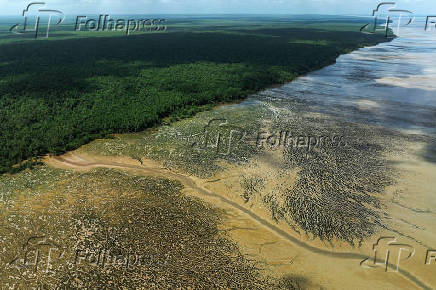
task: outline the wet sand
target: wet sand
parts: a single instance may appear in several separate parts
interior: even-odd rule
[[[236,243],[244,256],[256,262],[265,275],[280,278],[286,275],[298,278],[303,288],[316,289],[433,289],[436,284],[431,250],[436,248],[436,229],[434,222],[436,211],[436,189],[435,135],[436,114],[434,86],[421,75],[429,76],[428,63],[416,61],[422,53],[427,60],[431,50],[406,37],[371,48],[365,48],[339,58],[337,64],[298,79],[291,83],[255,94],[240,104],[221,106],[209,112],[200,113],[192,118],[136,134],[118,135],[109,140],[97,140],[75,151],[60,157],[47,158],[45,162],[49,167],[81,172],[102,168],[124,171],[131,174],[164,178],[180,182],[185,195],[195,197],[226,214],[218,229]],[[290,142],[268,144],[268,137],[275,135],[275,141],[282,138],[281,131],[292,137]],[[374,263],[374,245],[380,240],[377,251],[378,260]],[[311,149],[305,138],[317,141]],[[382,264],[389,250],[387,265]],[[301,140],[307,144],[295,146]],[[263,136],[259,147],[259,136]]]
[[[306,286],[315,289],[432,289],[436,284],[431,250],[436,247],[436,228],[433,221],[436,210],[436,166],[434,153],[436,113],[434,103],[435,91],[430,80],[433,76],[427,60],[433,52],[426,36],[417,37],[406,37],[371,48],[365,48],[339,58],[336,64],[280,87],[272,88],[251,97],[240,104],[222,106],[210,112],[201,113],[191,119],[141,133],[117,136],[114,140],[98,140],[78,150],[75,154],[106,164],[130,164],[126,171],[138,165],[144,173],[151,174],[150,167],[157,168],[169,178],[183,180],[186,194],[197,197],[226,211],[227,217],[221,226],[240,247],[246,255],[264,264],[264,273],[279,277],[285,274],[299,275],[307,281]],[[283,131],[292,132],[294,137],[344,136],[347,140],[346,146],[315,148],[309,151],[280,146],[256,146],[258,132],[275,133]],[[220,132],[224,143],[232,138],[225,129],[207,127],[211,120],[219,120],[239,132],[247,133],[246,141],[232,144],[230,155],[206,140],[205,148],[197,147],[205,142],[204,135],[208,131],[213,136]],[[381,264],[388,249],[390,254],[387,268]],[[379,240],[377,264],[373,261],[375,253],[373,247]],[[398,264],[398,247],[404,247]],[[301,213],[297,201],[303,205]]]
[[[428,190],[420,178],[434,177],[434,165],[414,160],[410,160],[399,165],[407,178],[386,189],[383,202],[392,222],[388,225],[392,230],[380,230],[376,236],[367,239],[358,249],[340,241],[323,242],[318,239],[299,234],[292,230],[287,223],[273,221],[269,210],[254,201],[250,207],[236,194],[242,192],[239,178],[242,173],[260,171],[267,175],[274,174],[274,168],[268,167],[266,160],[256,160],[256,164],[263,163],[253,169],[246,167],[231,166],[208,179],[171,173],[157,163],[150,160],[143,160],[142,166],[130,158],[122,157],[100,157],[79,153],[49,160],[48,164],[55,167],[72,168],[79,170],[87,170],[98,167],[116,168],[139,174],[164,177],[181,181],[185,187],[184,193],[190,196],[198,197],[215,207],[225,210],[227,216],[219,228],[227,234],[238,244],[243,254],[263,264],[264,274],[278,277],[288,274],[296,275],[307,279],[307,287],[311,289],[325,288],[330,289],[349,289],[355,287],[362,289],[380,288],[385,289],[416,289],[429,288],[436,282],[430,265],[424,265],[426,249],[422,246],[435,240],[435,234],[428,231],[432,226],[433,212],[428,212],[432,205],[427,203],[426,207],[423,201],[428,200]],[[416,251],[413,261],[403,261],[399,273],[387,272],[381,267],[370,268],[361,265],[362,260],[373,256],[372,246],[379,237],[397,237],[398,241],[413,245]],[[420,197],[414,200],[407,194],[407,200],[397,195],[400,190],[413,190]],[[415,237],[415,241],[399,233],[406,233]],[[409,207],[406,212],[399,199]],[[394,271],[396,265],[392,264],[389,271]],[[418,216],[412,216],[411,212],[420,212]],[[391,161],[397,161],[402,159],[397,157]],[[297,173],[288,177],[296,177]],[[424,172],[429,176],[422,176]],[[274,183],[281,183],[278,179]]]

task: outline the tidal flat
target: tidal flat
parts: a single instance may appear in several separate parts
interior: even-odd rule
[[[221,79],[219,72],[243,78],[243,94],[252,93],[245,100],[216,106],[206,111],[189,102],[173,115],[166,111],[156,115],[161,124],[144,130],[140,99],[112,115],[111,99],[97,98],[95,108],[77,98],[69,104],[85,115],[71,115],[68,107],[62,112],[84,126],[91,124],[93,135],[71,135],[58,126],[52,132],[68,135],[68,140],[45,137],[55,147],[54,153],[41,159],[43,163],[0,176],[0,245],[2,250],[0,279],[6,289],[69,289],[73,288],[140,289],[191,288],[226,289],[431,289],[436,283],[432,270],[432,246],[436,243],[434,190],[436,168],[434,155],[436,110],[430,101],[434,93],[431,87],[420,90],[408,85],[397,87],[382,80],[396,78],[392,64],[404,68],[395,48],[402,44],[405,52],[411,44],[405,39],[361,49],[338,58],[335,64],[297,78],[292,82],[257,92],[272,80],[259,83],[251,77],[267,76],[271,72],[241,64],[219,65],[209,63],[175,64],[180,59],[170,59],[171,67],[159,67],[159,73],[152,76],[153,82],[168,73],[179,76],[170,83],[158,83],[168,97],[173,84],[183,93],[204,71],[221,85],[230,82],[232,78]],[[102,73],[97,79],[114,90],[133,90],[136,76],[130,69],[140,72],[139,86],[145,85],[151,78],[146,72],[158,72],[141,62],[131,62],[114,76]],[[237,27],[219,37],[235,40],[241,32],[246,37],[260,37],[257,33],[278,37],[298,36],[293,45],[307,45],[302,28],[269,29],[260,25],[255,29],[240,31]],[[77,116],[89,116],[91,108],[104,109],[105,114],[95,116],[123,121],[121,126],[107,138],[95,133],[99,122],[81,123]],[[410,255],[384,261],[375,259],[375,249],[383,253],[398,245],[409,250]],[[334,40],[312,43],[316,49],[326,48],[334,56],[336,35],[315,30],[313,36],[329,35]],[[32,118],[14,118],[15,123],[44,120],[44,110],[16,106],[24,111],[32,109]],[[284,81],[297,76],[281,66],[287,73],[273,76]],[[221,100],[230,101],[235,90],[221,91]],[[92,78],[80,79],[89,93],[99,88],[87,85]],[[1,84],[6,88],[22,89],[9,79]],[[409,73],[414,74],[426,68],[408,65]],[[192,76],[187,82],[180,82],[187,67]],[[116,66],[120,62],[103,60],[106,69]],[[201,37],[212,37],[204,28],[198,27]],[[147,37],[140,35],[129,42],[136,43]],[[137,133],[124,133],[131,124]],[[314,61],[312,68],[328,64]],[[124,80],[123,70],[133,74]],[[215,96],[213,89],[202,97]],[[309,68],[302,65],[300,72],[307,73]],[[205,76],[200,82],[206,86],[209,80]],[[127,93],[118,104],[132,97]],[[265,56],[266,63],[276,58]],[[201,94],[202,88],[198,87],[194,94]],[[84,61],[92,63],[94,55]],[[16,148],[29,148],[28,143]],[[184,36],[176,33],[175,40]]]
[[[106,166],[115,167],[129,164],[130,170],[150,169],[150,174],[158,172],[171,178],[180,178],[185,184],[187,194],[206,200],[230,213],[224,224],[233,238],[249,254],[266,263],[264,271],[276,277],[290,273],[306,277],[314,290],[324,282],[312,278],[315,274],[311,259],[321,260],[324,266],[337,260],[342,260],[343,265],[362,272],[359,264],[371,250],[375,237],[396,235],[409,240],[422,247],[423,243],[407,234],[410,230],[395,220],[408,220],[406,212],[393,217],[390,209],[393,204],[392,194],[402,188],[401,180],[405,171],[397,168],[398,161],[408,157],[409,149],[432,141],[429,137],[413,136],[380,126],[352,122],[311,109],[305,101],[274,98],[274,93],[266,92],[269,98],[252,97],[240,104],[221,106],[211,111],[200,113],[192,118],[140,133],[118,135],[109,140],[97,140],[58,160],[52,161],[54,166],[91,168],[95,166]],[[266,140],[259,146],[259,132],[280,135],[276,132],[292,132],[291,136],[325,136],[344,136],[346,141],[338,146],[288,147],[270,143]],[[404,285],[414,287],[413,275],[406,273],[378,285]],[[349,281],[349,286],[358,284],[364,289],[366,276],[359,283],[354,276]],[[326,271],[337,278],[341,267]],[[329,285],[338,285],[336,278],[329,277]],[[300,261],[298,270],[293,266],[296,259]],[[378,271],[375,277],[384,277]],[[429,238],[426,244],[430,244],[433,239]]]

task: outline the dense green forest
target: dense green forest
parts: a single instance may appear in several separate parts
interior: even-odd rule
[[[177,30],[173,32],[141,34],[127,37],[119,36],[17,41],[0,44],[0,172],[14,172],[32,163],[25,162],[48,153],[59,154],[76,148],[94,139],[116,133],[138,131],[157,124],[165,117],[180,118],[191,115],[208,105],[238,99],[273,84],[289,81],[297,76],[333,63],[339,55],[365,45],[372,45],[387,40],[381,36],[364,34],[357,32],[330,29],[274,26],[269,27],[249,28],[244,26],[204,31],[189,31]]]

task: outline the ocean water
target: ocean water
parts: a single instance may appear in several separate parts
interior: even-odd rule
[[[267,99],[294,100],[305,102],[312,110],[344,117],[351,121],[364,122],[401,130],[410,133],[436,135],[436,29],[425,31],[425,18],[417,19],[409,26],[400,28],[397,38],[390,42],[380,44],[376,46],[363,48],[339,57],[337,63],[302,77],[281,87],[270,89],[255,95],[254,98],[261,101]]]

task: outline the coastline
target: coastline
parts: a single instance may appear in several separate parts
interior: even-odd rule
[[[170,126],[158,126],[149,134],[145,132],[118,135],[114,140],[102,139],[96,140],[79,148],[72,156],[53,157],[46,164],[51,168],[63,168],[81,175],[83,170],[91,175],[98,171],[98,167],[114,168],[114,172],[132,171],[127,174],[140,178],[141,174],[154,176],[159,172],[164,178],[185,180],[183,194],[205,201],[209,205],[227,212],[220,226],[220,231],[237,243],[244,255],[255,259],[262,264],[266,274],[278,277],[285,275],[301,275],[309,280],[313,289],[333,285],[338,289],[349,289],[357,286],[361,289],[371,289],[376,285],[385,289],[392,287],[408,289],[429,288],[425,282],[434,281],[422,274],[422,270],[413,267],[402,269],[400,275],[387,277],[384,271],[370,271],[358,265],[366,257],[370,257],[373,240],[380,234],[392,234],[388,229],[377,229],[370,237],[366,237],[362,244],[350,245],[339,237],[331,241],[319,239],[311,231],[296,231],[284,220],[277,221],[271,213],[269,205],[263,203],[269,192],[274,192],[279,198],[277,202],[283,197],[284,189],[294,188],[299,176],[320,168],[317,159],[302,159],[298,152],[289,156],[280,151],[270,152],[257,152],[253,155],[242,155],[244,160],[235,160],[210,156],[205,151],[194,155],[186,142],[181,142],[179,136],[200,132],[207,120],[216,117],[241,120],[239,124],[257,124],[264,129],[266,124],[262,122],[275,119],[274,110],[281,108],[277,105],[271,109],[248,107],[245,111],[233,112],[225,105],[214,106],[212,112],[200,112],[191,118],[182,120]],[[277,124],[287,128],[301,127],[302,132],[318,130],[323,127],[335,131],[343,127],[352,131],[357,130],[355,136],[364,136],[363,143],[355,144],[364,154],[365,159],[352,161],[352,169],[359,165],[363,168],[368,167],[362,174],[370,177],[373,172],[387,170],[379,164],[370,161],[381,161],[381,151],[372,151],[379,146],[389,147],[393,145],[377,138],[385,136],[385,131],[378,132],[372,127],[351,127],[350,124],[336,123],[320,126],[330,119],[322,114],[312,114],[305,111],[291,110],[290,114],[283,114],[283,124]],[[265,183],[263,193],[259,196],[253,195],[248,204],[241,198],[245,180],[255,180],[263,179]],[[317,211],[310,210],[307,212],[335,214],[348,213],[347,203],[341,205],[341,211],[337,212],[331,210],[335,206],[326,199],[325,206]],[[355,155],[342,151],[337,152],[322,152],[322,161],[330,161],[332,156],[344,156],[348,162]],[[315,194],[317,187],[329,184],[328,180],[309,175],[312,181],[310,188]],[[277,233],[246,217],[251,216],[258,216],[276,229],[280,229]],[[194,166],[212,174],[206,179],[184,169]],[[286,162],[297,161],[296,170],[282,165],[281,157],[287,157]],[[353,260],[331,257],[337,253],[346,256],[350,254]],[[378,189],[368,196],[368,201],[374,201],[370,196],[384,195]],[[68,166],[68,162],[62,162],[62,158],[72,159],[74,169]],[[302,243],[307,244],[315,253],[297,245]],[[205,192],[213,192],[218,198],[209,197]],[[226,206],[234,203],[242,211]],[[343,280],[343,273],[354,273]],[[360,214],[352,217],[357,218],[366,212],[355,210]],[[311,122],[301,122],[301,117],[306,118]],[[341,177],[346,180],[354,180],[349,176]],[[297,122],[285,122],[295,117]],[[82,162],[87,168],[78,168]],[[313,200],[308,200],[307,205],[314,204]],[[320,170],[330,173],[337,168],[329,170]],[[385,182],[380,174],[380,179],[375,181]],[[208,167],[216,163],[218,167]],[[352,196],[344,195],[344,200]],[[327,190],[325,196],[331,197]],[[394,135],[388,137],[396,140]],[[355,176],[357,181],[362,177]],[[287,237],[292,237],[291,242]]]
[[[396,37],[390,38],[386,41],[381,41],[378,43],[371,45],[366,45],[360,46],[347,52],[339,54],[336,58],[329,63],[323,66],[309,71],[296,76],[291,79],[282,82],[274,83],[256,91],[235,99],[231,101],[227,101],[207,104],[202,107],[206,107],[206,109],[200,110],[195,113],[191,116],[187,116],[184,118],[171,120],[171,116],[163,117],[162,122],[151,127],[150,127],[143,130],[156,129],[163,125],[169,125],[173,122],[181,121],[182,120],[191,118],[197,113],[204,112],[212,110],[223,107],[223,106],[240,104],[244,101],[251,96],[269,89],[279,88],[294,81],[299,78],[321,70],[336,63],[338,58],[344,55],[350,54],[354,52],[364,48],[375,47],[380,44],[393,41]],[[139,133],[140,132],[128,132],[117,134],[116,135],[128,134]]]
[[[112,103],[104,100],[108,98],[115,98],[117,94],[127,95],[130,93],[120,89],[112,95],[101,94],[98,101],[93,101],[94,95],[82,96],[86,101],[83,105],[76,101],[90,117],[88,123],[74,125],[78,117],[75,110],[63,112],[61,116],[53,115],[52,118],[64,119],[66,129],[60,140],[52,139],[58,138],[54,129],[31,131],[30,136],[24,135],[19,138],[18,134],[28,134],[16,127],[16,133],[8,138],[29,139],[32,144],[21,144],[15,147],[12,154],[4,152],[0,172],[16,172],[26,168],[30,168],[38,162],[35,157],[47,154],[61,154],[77,148],[93,140],[114,134],[138,132],[161,124],[163,120],[180,120],[217,105],[229,102],[238,102],[257,92],[291,82],[297,78],[335,63],[337,58],[342,54],[338,50],[352,51],[361,48],[366,43],[376,44],[388,41],[383,37],[379,36],[371,38],[363,35],[361,40],[351,40],[347,43],[329,47],[310,45],[291,44],[290,49],[286,40],[288,31],[281,28],[276,30],[285,35],[277,40],[284,51],[278,51],[286,57],[282,62],[279,58],[271,57],[270,63],[248,65],[242,61],[226,63],[193,63],[187,66],[191,73],[199,74],[197,66],[208,72],[217,70],[221,73],[212,73],[210,77],[227,79],[224,83],[220,82],[210,86],[190,80],[191,84],[184,84],[184,78],[180,74],[180,79],[174,83],[174,87],[167,84],[157,85],[167,87],[169,92],[156,90],[156,94],[164,94],[171,105],[166,108],[147,108],[144,104],[150,101],[138,99],[138,103],[129,110],[118,106],[116,98]],[[52,45],[63,49],[63,45],[80,44],[77,39],[47,42],[43,44],[43,49],[51,49]],[[161,70],[163,76],[178,73],[185,70],[184,66],[176,65]],[[242,42],[234,34],[216,34],[230,42]],[[50,118],[37,120],[36,127],[52,127]],[[206,41],[202,38],[211,38],[215,33],[203,33],[201,37],[194,35],[188,37],[198,41]],[[151,94],[153,106],[168,101],[160,100],[161,96]],[[116,39],[90,39],[92,45],[100,45],[105,42]],[[256,36],[246,35],[247,39],[255,45],[260,41],[266,42]],[[154,38],[171,37],[173,43],[183,36],[176,33],[169,36],[153,36]],[[24,45],[7,44],[2,47],[7,49],[17,46],[15,50],[24,49]],[[127,41],[134,43],[140,42],[144,36],[134,36]],[[184,91],[187,86],[194,93],[177,91],[179,85]],[[334,37],[341,37],[342,32],[329,32]],[[27,149],[30,145],[37,154],[30,154]],[[292,61],[294,53],[303,55],[296,58],[296,62]],[[90,111],[86,102],[95,103]],[[144,115],[143,111],[152,111],[153,115]],[[255,54],[260,54],[266,53],[256,48]],[[105,84],[100,90],[104,91],[109,89]],[[266,49],[276,49],[271,43]],[[314,51],[314,55],[306,55],[310,50]],[[12,159],[21,159],[20,162],[13,162]],[[129,102],[133,96],[128,98],[123,102]],[[43,79],[44,73],[37,74]],[[239,48],[231,48],[237,53]],[[228,70],[225,74],[219,70]],[[142,83],[146,80],[137,79]],[[204,88],[198,90],[197,86]],[[31,82],[37,83],[36,79]],[[77,111],[83,110],[78,107]],[[6,166],[11,163],[11,167]],[[123,120],[124,124],[119,121]]]

